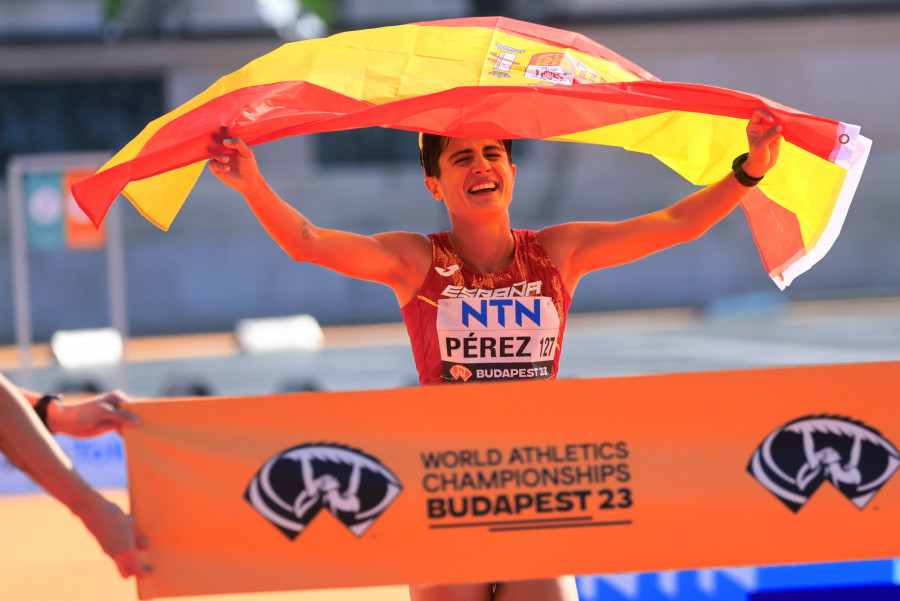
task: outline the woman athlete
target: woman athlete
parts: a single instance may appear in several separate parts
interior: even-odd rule
[[[731,212],[778,160],[782,128],[766,110],[755,109],[747,125],[748,153],[743,162],[717,182],[694,193],[666,209],[620,222],[583,222],[554,225],[535,232],[512,229],[508,211],[515,184],[516,167],[510,160],[510,140],[457,138],[423,135],[420,142],[426,189],[448,210],[450,231],[428,236],[410,232],[388,232],[368,236],[316,227],[307,218],[277,196],[261,175],[251,148],[239,139],[211,138],[210,170],[223,182],[241,194],[271,237],[295,260],[313,263],[355,278],[386,284],[394,291],[408,329],[421,383],[555,378],[568,305],[581,277],[592,271],[633,261],[676,244],[696,239]],[[574,577],[567,577],[493,583],[410,587],[412,601],[577,601]]]

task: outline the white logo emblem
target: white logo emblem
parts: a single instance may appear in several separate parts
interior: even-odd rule
[[[900,452],[878,431],[858,421],[845,417],[830,415],[811,415],[789,422],[768,435],[755,451],[747,467],[749,473],[796,514],[823,482],[830,481],[839,492],[862,510],[900,466]]]
[[[460,266],[458,264],[454,264],[445,269],[437,266],[436,265],[435,269],[437,273],[443,276],[447,277],[451,276],[459,270]]]
[[[401,492],[402,486],[396,476],[377,459],[358,450],[334,444],[317,443],[299,445],[281,452],[268,460],[251,479],[244,496],[254,509],[292,540],[299,536],[322,509],[328,510],[356,536],[360,538]]]

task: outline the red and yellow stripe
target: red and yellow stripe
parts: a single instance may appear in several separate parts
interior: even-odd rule
[[[292,135],[377,126],[459,136],[544,139],[612,145],[653,155],[694,184],[707,185],[728,171],[732,158],[746,149],[744,125],[755,107],[764,106],[785,126],[781,161],[743,204],[768,273],[782,288],[822,256],[837,235],[865,162],[869,143],[854,126],[806,114],[754,95],[721,88],[661,81],[621,56],[579,34],[503,18],[491,17],[420,23],[342,33],[327,38],[287,44],[220,79],[206,91],[151,123],[96,174],[72,188],[78,205],[98,225],[116,196],[122,192],[145,217],[162,229],[168,229],[207,161],[209,133],[223,126],[252,145]]]

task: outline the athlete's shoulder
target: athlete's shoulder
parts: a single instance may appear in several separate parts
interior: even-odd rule
[[[514,237],[528,244],[540,243],[538,236],[536,231],[528,229],[522,229],[514,228],[510,231],[512,231]]]
[[[402,279],[409,279],[418,287],[431,265],[433,256],[431,239],[427,236],[419,233],[405,232],[386,232],[375,236],[384,247],[393,254],[397,262],[397,267],[401,273],[409,274]]]
[[[543,248],[551,255],[568,255],[576,239],[576,235],[580,232],[581,223],[564,223],[546,227],[534,232],[534,235]]]
[[[393,231],[395,232],[386,232],[374,235],[373,238],[377,239],[383,245],[390,248],[396,252],[403,254],[416,255],[423,254],[430,257],[432,243],[430,238],[423,234],[411,232]]]

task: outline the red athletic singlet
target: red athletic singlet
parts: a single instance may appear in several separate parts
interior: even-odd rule
[[[556,267],[539,242],[534,231],[512,230],[515,241],[515,255],[510,265],[498,273],[486,274],[473,271],[465,265],[452,249],[447,231],[429,235],[433,248],[432,265],[417,295],[401,310],[409,335],[421,384],[556,378],[567,312],[571,301]]]

